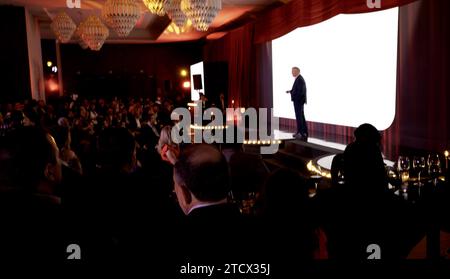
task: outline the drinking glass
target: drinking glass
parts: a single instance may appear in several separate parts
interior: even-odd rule
[[[440,163],[441,165],[440,159],[438,154],[430,154],[428,157],[428,172],[430,176],[433,180],[433,183],[436,187],[438,177],[441,172],[441,168]]]
[[[409,157],[405,156],[399,156],[398,162],[397,163],[397,167],[400,172],[402,172],[409,171],[410,167],[410,161]]]
[[[389,166],[385,166],[386,174],[387,175],[389,184],[393,187],[389,189],[396,189],[400,186],[402,182],[401,180],[401,176],[397,170],[396,168]]]
[[[417,171],[418,175],[417,180],[418,178],[418,187],[423,186],[423,184],[421,182],[421,174],[422,170],[424,170],[426,166],[425,158],[420,156],[414,156],[413,159],[413,168]]]
[[[403,193],[406,193],[407,192],[409,177],[410,161],[409,157],[405,156],[399,156],[397,163],[397,167],[401,181],[401,189]]]
[[[337,178],[338,184],[345,184],[344,170],[343,172],[343,170],[339,170],[337,174]]]

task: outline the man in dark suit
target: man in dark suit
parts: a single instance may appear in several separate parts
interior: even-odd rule
[[[235,211],[227,205],[227,197],[229,190],[229,176],[227,163],[223,155],[215,147],[205,144],[187,146],[180,155],[177,162],[174,167],[174,176],[175,192],[177,196],[179,204],[184,213],[189,217],[198,216],[208,216],[209,212],[217,210],[217,208],[221,208],[224,215],[234,215]]]
[[[180,244],[183,247],[181,253],[187,253],[191,256],[195,256],[197,252],[201,255],[216,256],[223,256],[232,251],[225,251],[235,245],[238,240],[238,232],[242,233],[241,218],[239,210],[231,204],[227,202],[227,197],[229,190],[229,176],[227,163],[223,155],[216,148],[211,145],[201,144],[187,146],[180,155],[177,162],[174,167],[174,176],[175,191],[179,204],[185,215],[187,215],[185,228],[179,231],[183,231],[183,239]]]
[[[306,94],[307,92],[305,80],[303,78],[300,74],[300,69],[297,67],[292,67],[292,74],[294,78],[295,76],[295,81],[291,90],[286,92],[291,94],[291,99],[293,102],[295,111],[297,127],[297,132],[293,136],[298,139],[304,140],[306,141],[308,137],[308,132],[304,112],[304,106],[307,102],[307,98]]]

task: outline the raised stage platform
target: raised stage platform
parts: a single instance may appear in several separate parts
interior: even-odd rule
[[[281,140],[282,142],[277,153],[270,155],[262,155],[267,166],[271,170],[283,167],[298,171],[303,176],[309,176],[310,172],[307,167],[308,163],[311,162],[316,166],[320,166],[322,170],[328,171],[331,169],[331,165],[333,158],[336,154],[343,153],[347,145],[327,141],[315,138],[308,138],[307,142],[300,140],[294,139],[291,132],[279,130],[274,131],[276,141],[277,140]],[[250,145],[244,145],[244,149],[248,152],[258,152],[257,147]],[[394,162],[385,159],[385,163],[389,166],[393,166]]]

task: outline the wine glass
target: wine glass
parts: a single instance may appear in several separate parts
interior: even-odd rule
[[[340,169],[337,174],[337,178],[338,184],[343,185],[341,184],[345,184],[345,180],[344,171],[341,169]]]
[[[416,171],[417,169],[418,177],[418,185],[419,187],[423,185],[421,182],[421,174],[422,170],[424,170],[426,166],[425,158],[420,156],[414,156],[413,159],[413,167]]]
[[[438,154],[430,154],[428,157],[428,172],[430,176],[433,180],[433,185],[435,185],[436,187],[438,177],[441,172],[440,159]]]
[[[410,161],[409,157],[405,156],[399,156],[398,163],[397,161],[397,166],[398,170],[402,172],[409,171],[410,167]]]
[[[401,189],[404,194],[405,192],[406,194],[408,185],[409,177],[410,161],[409,157],[405,156],[399,156],[399,158],[397,162],[397,167],[401,180]]]
[[[390,188],[388,189],[392,189],[394,190],[401,185],[401,177],[398,172],[394,167],[389,166],[385,166],[386,174],[388,178],[389,186]]]

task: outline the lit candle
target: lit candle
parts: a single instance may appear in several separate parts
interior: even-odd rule
[[[449,152],[447,149],[444,153],[445,157],[445,162],[446,170],[448,170],[448,162]]]

